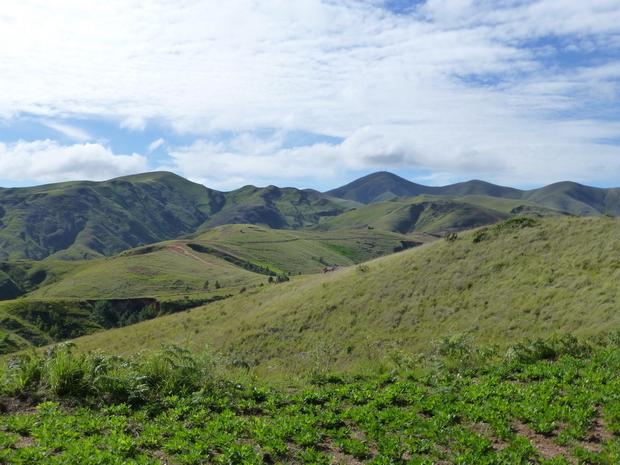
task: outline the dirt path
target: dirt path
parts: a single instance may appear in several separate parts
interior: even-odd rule
[[[221,267],[222,266],[207,261],[193,254],[183,247],[177,243],[174,243],[168,246],[170,250],[178,255],[188,258],[196,260],[201,263],[217,267]]]

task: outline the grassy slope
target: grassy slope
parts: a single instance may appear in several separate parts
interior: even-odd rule
[[[312,191],[305,191],[294,188],[279,188],[275,186],[269,186],[265,188],[259,188],[252,186],[246,186],[240,189],[224,194],[226,202],[221,211],[215,214],[204,223],[200,229],[210,228],[227,224],[255,224],[277,229],[299,229],[319,223],[323,218],[337,215],[354,207],[344,205],[344,202],[333,202]]]
[[[506,231],[479,243],[472,243],[473,233],[462,233],[454,244],[444,241],[369,262],[368,271],[360,273],[355,267],[325,275],[294,279],[290,282],[251,290],[242,295],[181,314],[154,320],[132,327],[79,339],[78,344],[83,350],[99,348],[126,354],[144,347],[156,347],[163,341],[198,348],[208,344],[259,364],[259,370],[296,371],[307,369],[317,357],[328,358],[336,369],[345,369],[395,350],[418,350],[426,347],[428,342],[451,331],[472,331],[479,341],[507,344],[528,336],[570,332],[582,336],[605,332],[620,326],[620,316],[617,311],[618,291],[616,283],[620,277],[620,231],[617,221],[609,218],[543,219],[540,226],[514,231]]]
[[[113,255],[129,248],[169,239],[194,231],[217,207],[218,199],[221,194],[170,173],[147,173],[98,183],[76,182],[26,188],[10,189],[0,192],[0,259],[9,260],[28,258],[37,260],[48,259],[84,259]]]
[[[408,237],[383,231],[342,231],[325,233],[276,230],[250,225],[226,225],[191,235],[185,239],[161,243],[125,252],[115,257],[84,262],[74,262],[75,272],[66,274],[54,284],[43,286],[28,296],[34,298],[74,298],[89,299],[149,297],[172,295],[184,295],[202,293],[205,281],[209,281],[211,290],[217,280],[223,289],[235,294],[243,287],[267,283],[268,276],[249,271],[213,254],[197,252],[187,244],[196,244],[207,246],[246,261],[270,268],[278,273],[287,272],[293,275],[317,273],[326,266],[348,266],[393,252],[394,248],[402,246],[403,241],[412,241]]]
[[[314,229],[327,230],[350,228],[364,228],[369,227],[406,234],[416,233],[421,234],[439,234],[447,232],[469,229],[497,222],[512,216],[507,212],[496,210],[480,205],[476,205],[447,197],[424,195],[419,197],[409,198],[396,198],[387,201],[374,203],[343,214],[335,218],[325,221]]]
[[[231,265],[225,261],[214,257],[205,257],[177,243],[172,242],[149,253],[133,255],[121,255],[107,259],[92,260],[90,266],[55,284],[43,287],[29,295],[34,298],[51,298],[66,297],[96,299],[111,298],[129,298],[147,296],[152,297],[166,295],[193,294],[202,292],[206,280],[210,281],[212,287],[217,279],[225,287],[239,287],[266,281],[266,277],[252,273]]]
[[[234,251],[243,258],[273,265],[279,269],[290,272],[294,275],[319,272],[325,265],[337,266],[335,265],[347,266],[388,254],[393,253],[395,247],[401,246],[403,241],[411,241],[412,238],[391,232],[370,230],[345,230],[321,232],[275,230],[253,225],[227,225],[207,231],[193,240],[203,242],[225,251]],[[336,251],[340,247],[340,252]]]

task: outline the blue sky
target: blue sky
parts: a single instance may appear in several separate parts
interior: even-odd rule
[[[231,190],[248,184],[308,187],[326,191],[378,170],[388,170],[420,184],[439,185],[475,179],[526,189],[565,180],[603,187],[620,187],[620,5],[616,0],[541,0],[537,1],[401,0],[232,0],[224,3],[211,0],[111,0],[93,5],[88,2],[30,0],[3,6],[0,18],[0,187],[14,187],[79,179],[100,180],[152,170],[168,170],[217,190]]]

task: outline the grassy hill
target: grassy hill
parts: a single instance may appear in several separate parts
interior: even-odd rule
[[[294,188],[280,189],[274,186],[262,189],[251,186],[227,193],[218,192],[170,173],[156,172],[123,177],[104,182],[76,182],[0,190],[0,260],[6,261],[23,259],[42,260],[78,260],[113,256],[124,250],[172,239],[203,229],[229,223],[252,223],[280,229],[297,229],[319,222],[322,218],[336,215],[351,208],[326,199],[314,193],[302,191]]]
[[[470,229],[499,222],[517,214],[542,217],[551,216],[563,216],[569,214],[540,206],[530,202],[519,200],[498,198],[480,195],[472,195],[460,198],[424,194],[414,198],[393,198],[387,201],[373,203],[342,214],[332,219],[326,220],[312,229],[327,230],[373,228],[407,234],[426,234],[441,235]]]
[[[617,220],[609,218],[569,218],[542,219],[533,224],[511,220],[480,230],[460,234],[455,242],[443,241],[374,260],[363,265],[323,275],[295,278],[288,283],[251,289],[242,295],[184,313],[149,321],[133,327],[94,335],[76,341],[83,350],[102,349],[126,354],[142,347],[155,347],[162,342],[198,348],[206,344],[248,361],[260,371],[299,372],[309,368],[319,358],[337,369],[347,369],[397,351],[417,351],[427,347],[428,342],[452,331],[469,332],[481,342],[494,342],[504,345],[527,337],[570,332],[580,336],[595,335],[620,326],[620,315],[616,310],[619,297],[616,283],[620,275],[620,231]]]
[[[29,298],[110,299],[202,294],[207,290],[213,290],[216,282],[221,290],[236,293],[243,287],[266,284],[269,277],[268,272],[291,275],[318,273],[326,266],[349,266],[423,243],[410,237],[383,231],[364,230],[360,231],[315,232],[278,230],[252,225],[225,225],[187,236],[177,240],[158,243],[124,252],[111,258],[71,262],[54,261],[36,262],[6,262],[3,266],[13,277],[12,283],[21,283],[23,288],[30,290]],[[39,286],[33,289],[33,275],[40,279]],[[6,292],[10,292],[13,286],[9,286]]]
[[[411,237],[378,230],[319,232],[276,230],[253,225],[225,225],[187,236],[182,239],[158,243],[126,251],[114,257],[80,261],[42,261],[24,260],[0,263],[0,297],[8,301],[0,305],[0,330],[8,345],[0,346],[0,353],[13,351],[29,345],[40,345],[99,330],[108,323],[113,327],[122,316],[125,322],[142,321],[143,317],[127,320],[134,313],[140,313],[146,306],[153,305],[148,318],[197,306],[207,301],[232,295],[304,274],[318,273],[327,266],[345,267],[422,244]],[[90,323],[94,322],[93,314],[97,301],[111,301],[118,315],[108,321],[100,321],[93,325],[74,323],[71,315],[76,308],[90,316]],[[12,312],[14,302],[21,308],[44,309],[49,315],[39,322],[40,311]]]

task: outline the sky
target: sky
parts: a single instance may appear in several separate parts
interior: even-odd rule
[[[230,191],[246,185],[333,189],[375,171],[389,171],[421,185],[443,185],[474,179],[526,189],[566,180],[599,187],[620,187],[620,2],[614,0],[245,0],[23,0],[5,3],[0,11],[0,187],[20,187],[72,180],[100,180],[149,171],[168,170],[213,189]]]

